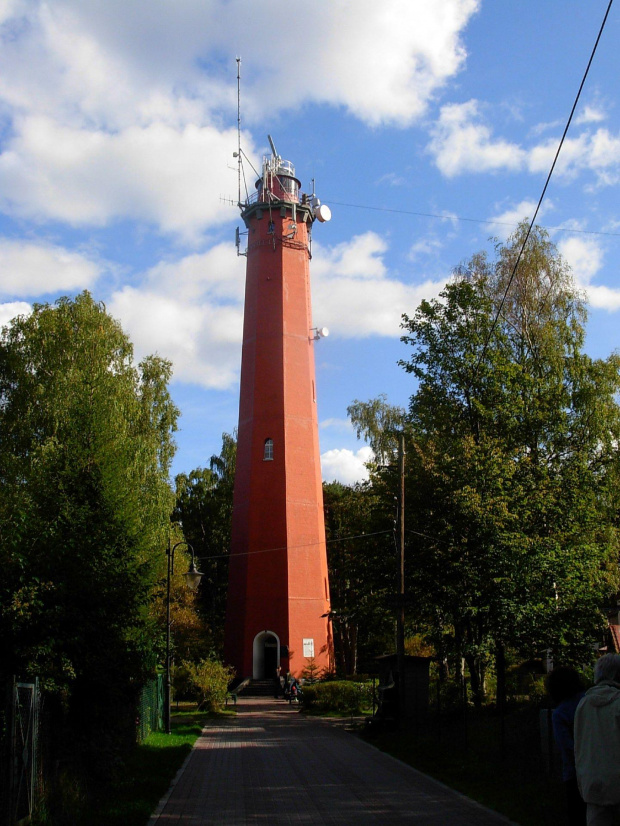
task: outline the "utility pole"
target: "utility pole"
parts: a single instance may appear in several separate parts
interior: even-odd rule
[[[399,449],[398,453],[399,467],[399,526],[399,588],[397,622],[397,664],[399,676],[398,688],[399,694],[399,722],[402,726],[406,701],[405,692],[405,563],[405,522],[404,518],[405,496],[405,437],[403,431],[399,435]]]

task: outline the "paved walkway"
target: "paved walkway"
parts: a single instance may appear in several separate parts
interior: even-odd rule
[[[507,819],[475,803],[374,748],[336,725],[303,715],[283,701],[239,698],[236,717],[232,722],[214,722],[206,727],[168,794],[162,801],[148,826],[165,826],[169,824],[240,826],[255,824],[310,826],[362,826],[411,823],[417,826],[507,826]]]

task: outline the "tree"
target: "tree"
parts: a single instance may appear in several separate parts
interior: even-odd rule
[[[204,575],[201,581],[199,592],[200,609],[209,629],[211,648],[221,656],[223,647],[223,637],[228,579],[228,567],[236,454],[236,438],[226,433],[222,437],[222,448],[220,454],[211,456],[208,468],[197,468],[188,475],[180,473],[176,478],[176,504],[173,518],[182,525],[185,537],[194,549]]]
[[[398,435],[406,425],[406,411],[402,408],[388,404],[386,395],[382,394],[378,397],[367,402],[354,401],[347,409],[347,413],[355,429],[358,438],[364,438],[372,448],[375,460],[380,465],[387,465],[393,458],[398,448]]]
[[[0,347],[0,550],[3,575],[0,582],[0,681],[7,682],[14,673],[24,678],[37,677],[50,694],[63,698],[68,717],[72,751],[88,765],[109,769],[119,749],[135,740],[135,699],[146,678],[155,671],[158,638],[149,607],[154,587],[165,569],[165,552],[173,500],[168,478],[178,412],[167,391],[172,366],[158,357],[149,357],[135,368],[131,343],[117,322],[86,291],[74,299],[62,298],[54,305],[34,304],[31,315],[19,317],[1,332]]]
[[[364,669],[374,669],[373,656],[384,653],[393,631],[393,615],[389,609],[389,596],[395,592],[396,561],[392,531],[392,513],[386,512],[386,500],[367,484],[347,486],[334,482],[323,486],[327,548],[336,668],[339,674],[348,675],[357,673],[360,658]]]
[[[401,365],[420,382],[411,398],[408,418],[412,436],[408,460],[410,471],[409,509],[420,537],[412,542],[416,564],[411,585],[428,616],[433,618],[438,642],[452,645],[468,662],[475,697],[480,698],[484,663],[493,651],[502,657],[507,645],[522,651],[551,648],[557,656],[575,660],[585,656],[602,628],[607,598],[617,589],[617,449],[620,419],[615,397],[620,387],[620,359],[592,360],[583,352],[585,308],[573,286],[569,270],[542,229],[535,228],[515,271],[516,256],[523,245],[526,229],[523,224],[505,244],[497,243],[495,262],[480,253],[456,274],[437,300],[422,302],[413,317],[403,316],[404,341],[413,351]]]

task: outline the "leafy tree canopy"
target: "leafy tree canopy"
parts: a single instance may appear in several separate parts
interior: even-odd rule
[[[384,653],[390,646],[393,629],[393,611],[388,607],[389,597],[394,591],[397,565],[392,527],[393,507],[377,486],[362,485],[348,486],[333,482],[323,486],[327,550],[336,666],[338,673],[345,675],[357,673],[360,669],[375,671],[374,656]]]
[[[222,448],[220,454],[211,456],[208,468],[197,468],[189,474],[179,474],[176,478],[176,502],[173,518],[182,526],[184,535],[200,560],[200,567],[204,574],[200,585],[198,597],[201,613],[207,624],[211,648],[221,655],[223,647],[223,634],[227,593],[233,494],[236,459],[236,436],[224,433],[222,437]]]
[[[433,611],[453,630],[459,646],[477,656],[492,642],[547,647],[569,657],[582,656],[602,625],[607,596],[617,587],[616,458],[620,419],[616,396],[620,386],[620,359],[594,360],[583,352],[585,308],[567,267],[543,230],[535,228],[515,271],[515,262],[527,229],[523,224],[506,243],[497,243],[494,262],[479,254],[457,273],[437,300],[423,302],[413,316],[403,316],[404,341],[413,352],[401,365],[420,382],[410,401],[409,420],[415,438],[409,454],[417,484],[411,491],[411,507],[423,530],[438,541],[418,543],[425,579],[418,584],[420,594],[432,593]]]
[[[31,315],[17,318],[0,335],[0,550],[3,575],[0,584],[0,678],[38,676],[43,685],[64,695],[82,737],[105,726],[132,731],[133,720],[123,719],[123,707],[131,714],[128,700],[154,668],[153,629],[148,608],[153,586],[165,568],[165,549],[173,500],[168,478],[178,412],[168,393],[171,365],[153,356],[134,366],[132,345],[118,323],[86,291],[74,299],[62,298],[53,305],[34,304]],[[113,708],[120,696],[125,703]]]
[[[584,352],[586,309],[568,268],[543,229],[534,228],[524,248],[527,227],[524,223],[506,242],[497,242],[493,259],[481,252],[457,270],[437,299],[422,302],[413,315],[403,315],[403,342],[411,351],[401,364],[418,382],[405,415],[382,398],[355,404],[348,410],[359,433],[369,438],[381,462],[372,475],[373,488],[394,476],[394,431],[404,429],[407,435],[407,572],[413,619],[431,624],[436,651],[466,657],[475,689],[489,654],[509,646],[527,656],[548,647],[565,660],[587,657],[604,624],[607,601],[618,587],[618,468],[620,356],[594,360]]]

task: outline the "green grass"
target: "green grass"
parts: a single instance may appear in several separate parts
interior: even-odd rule
[[[550,777],[543,762],[540,751],[537,709],[524,709],[511,713],[505,720],[505,736],[503,749],[501,737],[501,720],[491,709],[477,714],[469,713],[466,728],[460,715],[444,719],[441,728],[429,727],[425,732],[383,733],[370,741],[385,751],[477,801],[503,814],[522,826],[564,826],[566,821],[563,785],[555,773]]]
[[[160,732],[151,734],[128,758],[123,768],[122,779],[115,787],[112,793],[103,794],[88,817],[83,822],[85,826],[144,826],[181,766],[210,715],[193,711],[185,711],[173,716],[171,723],[172,733],[168,735]],[[232,716],[235,712],[222,712],[220,716]]]

